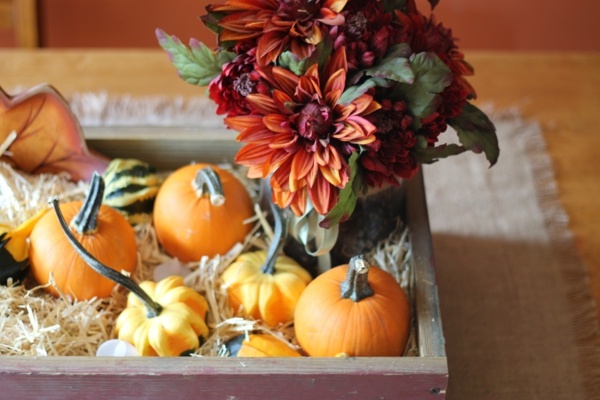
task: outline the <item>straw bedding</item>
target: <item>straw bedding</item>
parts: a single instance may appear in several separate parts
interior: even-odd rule
[[[9,282],[8,286],[0,286],[0,355],[67,356],[94,356],[100,344],[111,338],[115,319],[126,304],[127,291],[118,285],[110,298],[79,301],[63,293],[58,299],[46,293],[41,286],[29,278],[22,284]],[[266,247],[272,233],[261,211],[258,207],[252,222],[256,226],[243,243],[236,244],[227,254],[209,259],[205,257],[197,262],[181,264],[163,252],[158,243],[151,223],[135,225],[138,247],[138,265],[132,278],[137,281],[154,279],[155,269],[175,265],[187,272],[185,280],[186,285],[194,288],[205,296],[210,306],[208,320],[211,333],[209,338],[192,356],[227,356],[224,343],[232,337],[253,331],[262,331],[273,334],[293,347],[297,347],[291,324],[270,329],[255,321],[234,314],[227,304],[226,290],[220,282],[219,275],[238,254],[249,249]],[[52,196],[58,196],[62,202],[84,198],[87,188],[86,183],[72,183],[67,176],[45,174],[29,175],[15,170],[7,163],[0,163],[0,202],[2,209],[0,224],[15,226],[24,221],[41,208],[48,207],[47,200]],[[410,265],[410,246],[406,229],[400,222],[398,228],[387,240],[382,242],[365,257],[392,274],[403,286],[412,302],[412,273]],[[417,356],[418,352],[413,319],[411,337],[406,352],[406,356]],[[256,195],[258,188],[253,182],[244,180],[250,192]],[[238,173],[239,178],[243,179],[243,174]]]

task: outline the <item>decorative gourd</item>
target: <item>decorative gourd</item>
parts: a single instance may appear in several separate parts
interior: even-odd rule
[[[270,334],[253,333],[247,336],[243,334],[235,337],[226,343],[227,348],[230,356],[245,357],[301,357],[301,354],[279,339]]]
[[[243,241],[252,228],[252,224],[247,224],[243,222],[254,215],[252,199],[244,185],[228,171],[206,164],[190,164],[171,173],[163,183],[156,197],[153,216],[154,225],[158,240],[166,252],[184,262],[197,261],[203,256],[211,257],[228,252],[235,243]]]
[[[130,278],[103,264],[82,246],[69,228],[62,214],[56,197],[51,202],[59,221],[59,225],[69,243],[81,258],[96,272],[130,290],[125,310],[118,317],[115,324],[115,332],[119,338],[134,345],[141,356],[178,356],[197,349],[200,344],[200,338],[208,337],[208,328],[205,321],[208,308],[208,304],[204,297],[191,288],[184,286],[182,276],[170,276],[158,282],[145,281],[138,285]]]
[[[160,180],[156,173],[155,168],[145,162],[135,159],[124,159],[119,158],[111,160],[103,175],[105,183],[105,189],[103,203],[114,208],[125,216],[131,224],[137,224],[151,221],[151,216],[156,195],[160,186]]]
[[[276,206],[271,206],[275,220],[274,237],[267,251],[262,250],[244,253],[238,256],[236,260],[225,269],[221,276],[222,281],[227,290],[230,307],[236,312],[241,308],[244,314],[248,315],[257,320],[261,320],[267,325],[273,327],[281,323],[290,322],[293,318],[296,304],[306,286],[312,279],[309,273],[294,260],[290,258],[280,254],[284,243],[287,230],[287,220],[283,218],[281,210]]]
[[[350,356],[402,356],[410,331],[410,312],[408,300],[404,292],[392,275],[376,267],[372,267],[360,256],[355,256],[346,264],[331,269],[321,274],[311,282],[303,293],[296,307],[294,325],[296,337],[301,347],[309,356],[336,356],[344,353]]]
[[[179,276],[170,276],[158,282],[146,281],[140,283],[141,289],[161,307],[155,309],[133,292],[128,295],[127,308],[116,318],[115,331],[119,339],[132,343],[142,356],[178,356],[197,349],[201,345],[200,338],[204,339],[208,338],[209,330],[206,321],[208,306],[206,299],[192,288],[184,286],[183,278]]]
[[[7,226],[0,225],[0,284],[5,285],[10,277],[15,281],[21,281],[27,274],[29,263],[28,238],[35,225],[47,210],[43,209],[38,212],[20,225],[13,229]]]
[[[132,273],[137,265],[137,247],[135,233],[126,219],[115,209],[101,204],[103,196],[104,184],[100,175],[95,173],[85,200],[66,203],[59,205],[65,218],[71,221],[70,226],[77,238],[87,250],[104,263],[113,265],[117,270]],[[113,281],[102,276],[89,268],[81,257],[79,257],[61,231],[59,222],[53,213],[46,213],[37,223],[30,236],[30,267],[32,276],[41,284],[49,283],[51,274],[56,286],[65,294],[80,300],[90,299],[94,297],[105,298],[110,296],[115,285]],[[52,284],[45,289],[55,295],[60,295]]]

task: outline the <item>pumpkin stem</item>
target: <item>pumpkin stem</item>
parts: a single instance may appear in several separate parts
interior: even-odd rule
[[[288,219],[284,217],[283,212],[279,207],[272,203],[270,205],[274,219],[274,235],[268,249],[265,263],[261,268],[261,272],[264,274],[269,274],[273,275],[275,272],[275,267],[276,261],[284,246],[288,230]]]
[[[91,180],[90,187],[85,199],[82,207],[71,222],[71,226],[81,235],[91,234],[97,231],[98,227],[98,216],[103,199],[104,189],[104,181],[100,175],[96,172],[94,172]]]
[[[206,191],[210,196],[210,201],[213,206],[222,206],[225,202],[225,198],[222,183],[218,174],[210,167],[206,167],[199,170],[192,182],[192,185],[198,197],[202,197]]]
[[[103,264],[98,260],[81,245],[71,231],[64,218],[59,206],[59,201],[57,197],[52,197],[49,201],[53,207],[63,231],[69,241],[76,251],[90,267],[100,274],[109,279],[124,287],[136,295],[145,305],[148,311],[148,319],[157,316],[162,312],[162,306],[156,302],[134,281],[130,278]]]
[[[370,264],[364,260],[364,255],[357,255],[350,259],[346,278],[341,285],[341,298],[350,299],[356,302],[358,302],[368,297],[372,296],[374,292],[368,283],[368,273],[370,269]]]

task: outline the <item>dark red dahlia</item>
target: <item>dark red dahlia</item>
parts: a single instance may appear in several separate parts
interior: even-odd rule
[[[252,48],[247,50],[242,46],[237,50],[240,54],[232,61],[223,65],[221,74],[212,81],[209,86],[209,96],[217,105],[217,114],[225,114],[230,117],[249,114],[253,112],[253,106],[245,99],[249,94],[260,93],[266,93],[270,90],[261,79],[255,65],[256,57],[256,48]]]
[[[377,61],[384,57],[390,45],[390,35],[393,30],[393,17],[391,13],[384,13],[382,2],[369,2],[360,6],[353,4],[355,7],[350,6],[348,11],[343,12],[346,22],[344,25],[331,27],[330,34],[334,39],[334,49],[345,46],[348,60],[348,65],[350,70],[358,70],[371,67],[377,63]]]
[[[401,101],[382,100],[380,109],[369,115],[369,120],[377,127],[376,134],[376,141],[364,147],[366,149],[361,155],[360,161],[365,173],[364,175],[366,183],[371,187],[380,187],[385,183],[392,185],[399,185],[397,177],[407,179],[413,176],[419,166],[416,161],[409,153],[416,143],[416,134],[411,128],[414,119],[407,111],[407,104]]]

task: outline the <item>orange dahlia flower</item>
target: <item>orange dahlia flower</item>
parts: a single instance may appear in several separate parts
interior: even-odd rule
[[[246,99],[254,108],[254,114],[226,118],[225,122],[230,127],[239,131],[237,140],[246,144],[236,155],[235,162],[249,167],[248,175],[252,178],[270,178],[274,202],[283,208],[289,206],[298,216],[304,212],[309,198],[319,214],[327,214],[337,202],[339,192],[349,181],[350,173],[347,161],[349,154],[374,141],[376,127],[364,117],[381,107],[368,92],[359,96],[347,104],[342,104],[340,100],[346,84],[347,63],[344,47],[334,53],[320,73],[317,64],[311,65],[303,76],[297,76],[287,69],[276,67],[260,70],[263,78],[271,83],[274,88],[270,94],[249,94]]]
[[[346,4],[347,0],[229,0],[223,5],[211,5],[206,9],[211,13],[222,13],[226,15],[218,21],[218,25],[224,30],[220,33],[220,41],[236,41],[257,38],[257,61],[260,66],[264,66],[275,60],[284,51],[288,49],[302,59],[308,57],[322,40],[324,35],[323,25],[339,25],[344,22],[344,18],[340,13]]]

